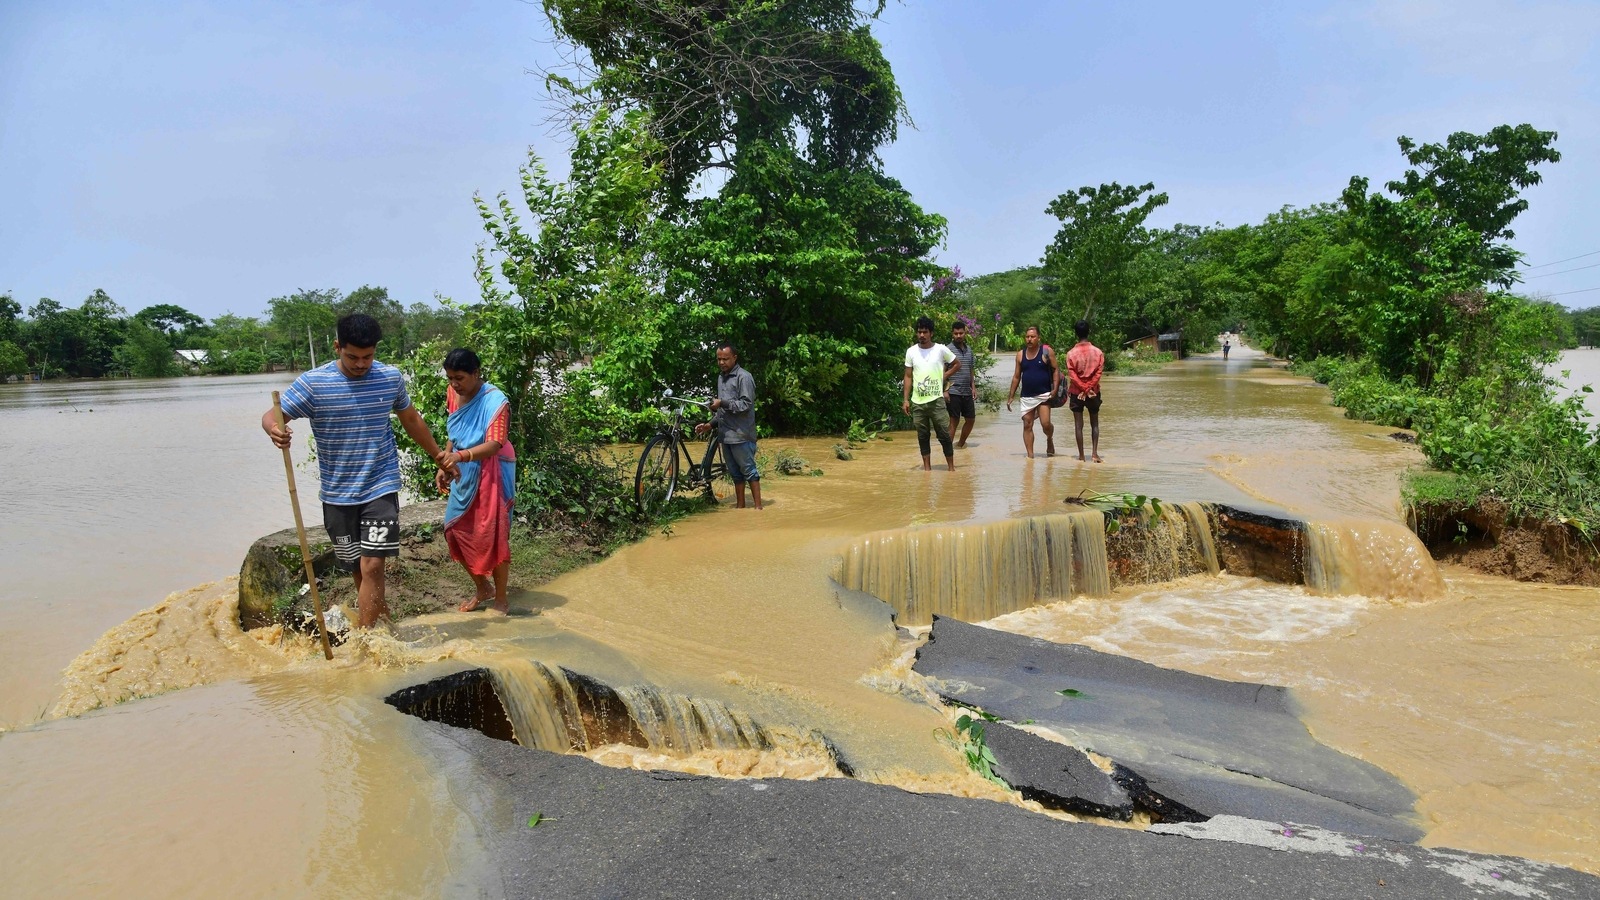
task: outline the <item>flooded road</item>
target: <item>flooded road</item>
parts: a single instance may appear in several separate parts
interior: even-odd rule
[[[8,587],[0,606],[0,721],[14,729],[0,736],[0,867],[27,893],[64,883],[128,894],[356,895],[471,893],[478,861],[473,838],[501,815],[461,776],[466,763],[428,746],[424,729],[380,703],[385,693],[469,662],[506,673],[532,658],[618,684],[642,683],[727,705],[789,734],[825,733],[863,778],[912,788],[998,798],[931,734],[950,719],[921,699],[905,642],[873,607],[846,596],[828,579],[844,547],[864,534],[914,525],[980,523],[1063,511],[1061,498],[1085,491],[1127,491],[1293,512],[1399,554],[1397,476],[1421,457],[1382,429],[1344,420],[1321,389],[1239,348],[1228,361],[1198,357],[1144,377],[1107,379],[1100,466],[1073,459],[1070,414],[1057,417],[1057,458],[1025,459],[1015,413],[983,413],[955,473],[921,471],[913,434],[872,442],[848,462],[832,458],[833,439],[763,442],[763,449],[794,448],[825,475],[768,479],[765,512],[717,509],[511,600],[524,614],[500,621],[453,613],[430,616],[401,635],[343,647],[334,663],[216,627],[230,583],[173,597],[170,612],[131,623],[67,680],[103,678],[118,644],[161,647],[135,659],[152,696],[74,718],[32,723],[61,698],[60,670],[104,632],[173,591],[234,573],[251,539],[290,524],[279,459],[254,424],[282,379],[191,379],[172,389],[138,381],[91,413],[63,413],[14,387],[0,389],[0,447],[24,455],[43,443],[80,462],[43,481],[71,504],[34,489],[7,495],[26,512],[0,525]],[[1418,793],[1428,844],[1518,854],[1600,872],[1592,813],[1600,804],[1600,627],[1589,614],[1595,590],[1525,586],[1453,571],[1428,599],[1321,594],[1224,574],[1082,598],[1001,617],[995,625],[1225,678],[1292,685],[1313,732],[1329,745],[1387,768]],[[813,758],[706,752],[686,758],[615,748],[590,754],[615,764],[812,778],[830,773]]]
[[[4,491],[5,515],[0,520],[0,571],[5,575],[0,600],[0,728],[32,721],[46,711],[56,695],[61,670],[107,630],[171,593],[237,572],[245,550],[260,535],[294,525],[282,471],[261,465],[261,434],[249,424],[271,405],[271,391],[289,385],[292,374],[258,376],[0,385],[0,454],[22,464],[18,475]],[[314,497],[315,466],[301,469],[302,494]],[[295,459],[303,463],[307,446],[298,441]]]

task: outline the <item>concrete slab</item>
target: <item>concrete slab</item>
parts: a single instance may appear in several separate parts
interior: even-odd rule
[[[1077,645],[1055,644],[938,617],[914,667],[943,695],[1016,722],[1032,720],[1059,733],[1079,747],[1109,757],[1141,777],[1154,792],[1205,817],[1228,814],[1308,824],[1402,840],[1416,840],[1423,832],[1407,819],[1415,799],[1405,787],[1383,770],[1318,743],[1296,716],[1286,688],[1216,679],[1167,669]]]

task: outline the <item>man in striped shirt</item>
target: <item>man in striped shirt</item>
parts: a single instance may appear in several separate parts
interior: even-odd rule
[[[394,413],[407,433],[445,470],[453,468],[409,398],[401,371],[373,358],[382,332],[376,319],[355,313],[338,320],[335,360],[299,376],[280,398],[285,420],[308,418],[315,436],[325,525],[339,566],[352,572],[358,595],[358,625],[368,628],[389,614],[385,601],[384,559],[399,555],[398,493],[401,487],[397,446],[388,419]],[[288,448],[293,431],[277,424],[274,409],[263,413],[261,425],[277,447]]]
[[[974,349],[967,341],[967,323],[959,317],[952,326],[952,341],[949,348],[960,363],[959,369],[946,380],[945,398],[950,419],[950,429],[956,440],[954,445],[956,449],[965,449],[966,441],[975,423],[974,360]]]

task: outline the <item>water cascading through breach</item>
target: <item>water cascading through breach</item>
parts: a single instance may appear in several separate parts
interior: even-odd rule
[[[1428,551],[1411,531],[1398,523],[1376,520],[1307,521],[1304,572],[1306,586],[1319,593],[1357,595],[1378,599],[1425,600],[1442,596],[1445,588],[1442,577]]]
[[[836,568],[833,579],[843,587],[868,593],[890,604],[904,625],[928,625],[936,613],[975,623],[1027,607],[1083,595],[1106,595],[1112,590],[1107,560],[1104,514],[1087,510],[970,526],[928,526],[879,532],[859,539],[846,550]]]
[[[768,750],[774,748],[774,737],[750,717],[713,700],[689,697],[644,686],[613,687],[530,659],[506,659],[487,667],[519,744],[558,753],[589,751],[608,744],[623,744],[665,752],[682,754],[711,750]]]
[[[1208,511],[1201,502],[1165,503],[1159,516],[1147,511],[1121,518],[1118,530],[1106,537],[1112,586],[1159,583],[1197,574],[1218,574],[1220,566]]]

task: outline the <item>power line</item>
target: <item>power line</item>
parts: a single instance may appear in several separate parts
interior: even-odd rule
[[[1600,291],[1600,286],[1598,286],[1589,288],[1563,292],[1549,295],[1550,296],[1561,296],[1570,294],[1581,293],[1596,291]]]
[[[1593,268],[1600,267],[1600,263],[1580,267],[1576,267],[1571,269],[1537,275],[1527,276],[1530,280],[1535,278],[1546,277],[1550,277]]]
[[[1542,268],[1567,262],[1578,259],[1600,254],[1600,250],[1594,251],[1565,259],[1543,264],[1524,267],[1528,268]]]

